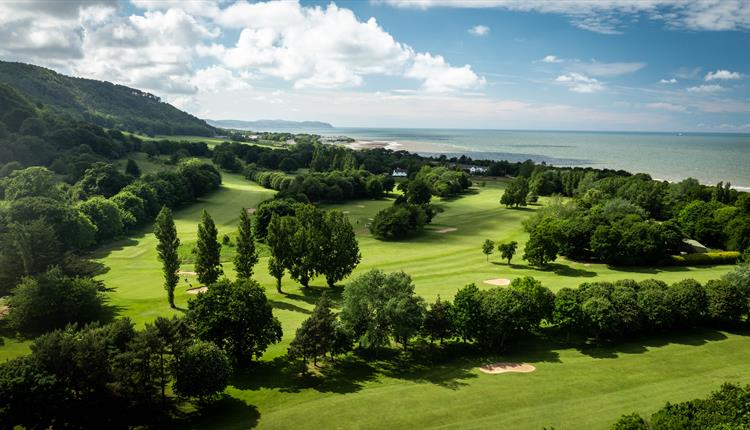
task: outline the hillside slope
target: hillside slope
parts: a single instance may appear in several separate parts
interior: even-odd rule
[[[27,95],[36,102],[40,102],[48,107],[103,127],[150,134],[200,135],[207,136],[215,134],[215,129],[204,121],[180,110],[151,94],[132,88],[107,82],[66,76],[45,68],[28,64],[0,61],[0,83],[9,84]]]

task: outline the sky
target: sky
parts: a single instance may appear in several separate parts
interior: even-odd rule
[[[328,121],[336,126],[431,128],[486,128],[495,129],[750,132],[750,0],[547,0],[398,0],[249,2],[245,1],[94,0],[43,1],[29,0],[22,2],[0,1],[0,59],[41,65],[65,74],[114,82],[148,91],[201,118],[250,120],[273,119]]]

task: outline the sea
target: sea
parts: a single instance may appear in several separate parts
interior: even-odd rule
[[[333,128],[304,131],[327,136],[346,136],[361,141],[366,146],[370,144],[427,155],[441,154],[470,156],[475,159],[522,161],[529,159],[555,166],[577,166],[626,170],[632,173],[648,173],[655,179],[677,182],[690,176],[710,186],[720,181],[730,182],[735,189],[750,191],[750,134],[712,133],[610,132],[578,131],[527,131],[505,130],[376,128]]]

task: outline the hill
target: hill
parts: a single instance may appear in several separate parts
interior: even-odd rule
[[[243,130],[266,131],[317,129],[334,128],[330,123],[316,121],[298,121],[276,120],[261,120],[253,121],[231,120],[206,120],[211,125],[222,128]]]
[[[14,87],[35,101],[43,104],[47,107],[85,121],[104,127],[148,134],[189,135],[211,136],[215,134],[215,129],[202,120],[178,109],[171,105],[162,101],[155,95],[132,88],[107,82],[66,76],[45,68],[29,64],[0,61],[0,83],[5,83]]]

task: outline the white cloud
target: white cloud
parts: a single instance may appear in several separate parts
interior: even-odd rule
[[[735,80],[741,78],[741,74],[737,72],[734,72],[726,70],[718,70],[716,71],[707,73],[705,77],[705,81],[722,80]]]
[[[469,33],[476,36],[484,36],[489,35],[490,32],[490,28],[484,25],[477,25],[468,30]]]
[[[472,71],[471,66],[467,65],[460,67],[452,67],[446,62],[442,56],[433,56],[428,53],[423,54],[417,54],[413,64],[405,74],[405,77],[423,80],[423,88],[428,91],[433,92],[446,92],[470,88],[477,88],[485,85],[485,79],[479,77]]]
[[[229,70],[221,66],[214,65],[209,67],[196,71],[190,82],[199,90],[212,92],[227,91],[231,91],[249,88],[251,86],[242,79],[236,76]]]
[[[646,66],[646,63],[642,62],[621,62],[605,63],[594,61],[586,63],[583,62],[575,63],[571,69],[579,71],[588,75],[599,77],[614,77],[637,72]]]
[[[591,93],[604,90],[604,85],[596,79],[574,72],[558,76],[555,81],[568,87],[572,91],[580,93]]]
[[[662,102],[657,102],[653,103],[650,103],[645,106],[652,109],[657,109],[669,111],[674,112],[683,112],[688,109],[684,106],[670,103]]]
[[[691,93],[715,93],[723,90],[722,86],[714,84],[704,85],[695,86],[687,88],[687,91]]]
[[[565,60],[561,59],[554,55],[547,55],[541,60],[540,61],[544,63],[560,63],[564,61]]]
[[[677,79],[673,78],[669,79],[660,79],[659,83],[664,84],[675,84],[678,82]]]
[[[652,20],[664,22],[667,27],[709,31],[742,30],[750,29],[750,3],[745,0],[613,0],[594,1],[586,0],[408,0],[382,0],[380,1],[398,7],[407,7],[425,9],[433,7],[478,8],[497,8],[514,11],[560,14],[566,16],[575,27],[604,34],[619,34],[628,22],[644,16]]]

